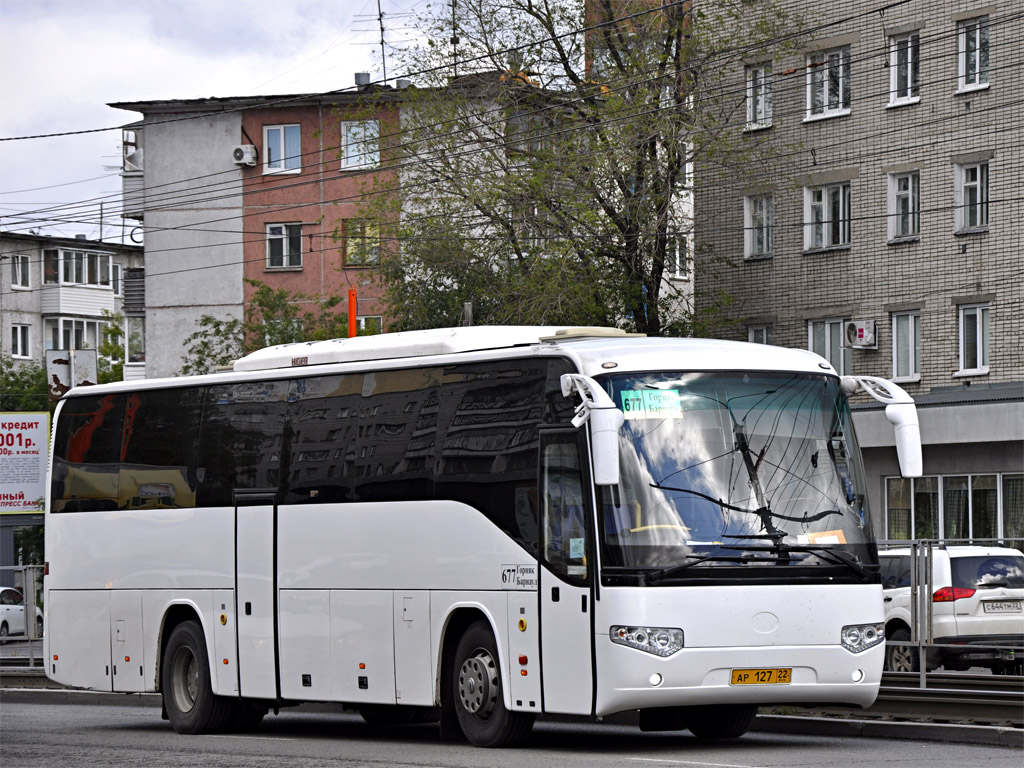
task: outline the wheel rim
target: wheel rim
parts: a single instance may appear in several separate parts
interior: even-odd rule
[[[178,649],[173,658],[171,670],[171,692],[177,709],[183,713],[187,713],[195,706],[198,690],[198,664],[195,656],[189,648],[183,647]]]
[[[496,664],[490,654],[484,649],[478,649],[463,662],[459,672],[458,689],[459,698],[464,709],[479,719],[485,720],[490,717],[496,706],[499,687]]]
[[[913,655],[917,649],[907,646],[900,646],[892,648],[891,665],[893,671],[902,672],[913,672]]]

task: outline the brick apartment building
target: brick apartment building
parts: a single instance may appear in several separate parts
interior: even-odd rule
[[[880,408],[859,404],[856,419],[865,451],[878,538],[1024,538],[1024,274],[1021,185],[1024,180],[1024,105],[1020,75],[1024,57],[1024,17],[1016,0],[930,2],[917,0],[881,11],[867,0],[782,0],[796,28],[810,30],[793,46],[750,54],[744,68],[735,70],[736,130],[753,150],[768,150],[773,159],[732,168],[698,166],[695,198],[699,297],[721,290],[733,297],[732,320],[739,324],[722,335],[817,351],[843,374],[883,376],[899,382],[918,402],[924,448],[924,477],[912,481],[899,478],[891,432]]]
[[[183,341],[197,329],[196,322],[204,313],[223,320],[242,317],[243,307],[254,290],[248,279],[313,298],[336,295],[348,298],[350,286],[358,291],[358,327],[380,331],[383,319],[373,268],[379,257],[380,239],[378,224],[367,218],[360,202],[380,177],[380,138],[398,129],[398,94],[391,89],[362,85],[357,91],[303,96],[239,97],[114,103],[109,106],[142,113],[143,119],[125,131],[124,195],[125,214],[145,224],[147,377],[176,375],[182,366]]]

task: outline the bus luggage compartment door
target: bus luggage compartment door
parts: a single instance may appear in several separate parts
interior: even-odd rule
[[[236,509],[236,588],[235,592],[238,635],[238,662],[240,695],[249,698],[274,699],[278,698],[278,666],[276,632],[276,507],[272,504],[259,504],[243,507],[241,499]]]

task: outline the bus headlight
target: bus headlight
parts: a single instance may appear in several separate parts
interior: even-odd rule
[[[683,631],[677,628],[617,626],[611,626],[609,635],[612,642],[663,657],[670,656],[684,647],[684,638]]]
[[[843,627],[841,633],[841,644],[844,648],[853,653],[859,653],[885,641],[883,624],[873,623],[875,624],[849,625]]]

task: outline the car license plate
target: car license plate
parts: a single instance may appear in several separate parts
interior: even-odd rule
[[[791,668],[771,668],[767,669],[732,669],[730,684],[735,685],[760,684],[789,684],[791,680]]]
[[[1018,600],[1006,600],[998,601],[992,600],[982,602],[983,610],[986,613],[1022,613],[1022,602]]]

